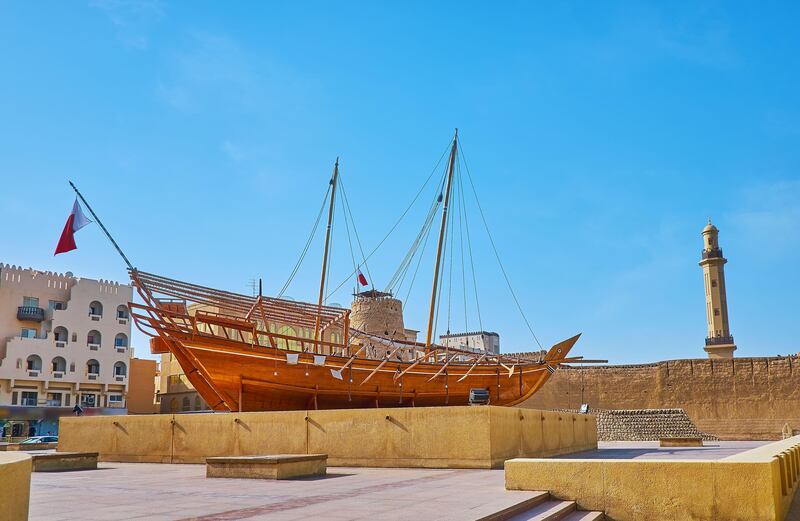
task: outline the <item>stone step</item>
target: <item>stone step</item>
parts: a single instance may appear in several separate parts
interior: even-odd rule
[[[478,518],[477,521],[506,521],[512,519],[516,519],[516,516],[524,513],[541,504],[550,500],[550,494],[547,492],[532,492],[531,496],[502,510],[494,512],[488,515]]]
[[[512,521],[553,521],[562,520],[576,511],[576,503],[573,501],[566,501],[550,499],[525,512],[511,518]]]
[[[605,520],[605,515],[601,512],[576,511],[561,519],[564,521],[601,521]]]

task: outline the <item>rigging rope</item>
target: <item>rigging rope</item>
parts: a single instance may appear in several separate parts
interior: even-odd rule
[[[331,191],[331,186],[329,183],[317,217],[304,247],[298,260],[284,285],[278,293],[277,298],[281,298],[286,290],[287,290],[293,279],[296,275],[308,251],[324,211],[328,197]]]
[[[365,263],[378,250],[400,224],[405,216],[410,210],[425,188],[430,180],[433,176],[442,160],[447,153],[452,143],[452,139],[442,154],[431,172],[425,182],[415,195],[411,202],[394,224],[384,237],[364,259]],[[350,278],[355,273],[351,273],[332,291],[327,295],[329,296],[339,290]]]
[[[506,283],[518,310],[531,334],[540,349],[543,349],[542,345],[534,332],[532,327],[526,316],[512,287],[509,278],[503,265],[494,241],[490,231],[475,188],[470,171],[461,147],[459,147],[459,153],[464,164],[468,178],[480,215],[488,236],[494,253]]]
[[[365,258],[364,252],[352,213],[344,186],[344,185],[341,181],[341,173],[340,175],[340,185],[343,196],[343,200],[346,211],[346,218],[348,214],[353,227],[353,230],[359,250],[361,254],[361,264],[355,266],[355,270],[357,271],[359,266],[363,264],[367,272],[370,284],[374,287],[374,281]]]
[[[477,279],[475,273],[473,255],[471,243],[471,239],[468,220],[466,214],[465,198],[463,187],[463,180],[461,176],[459,177],[460,191],[462,205],[465,209],[465,220],[467,220],[466,230],[468,250],[475,298],[475,301],[479,324],[479,330],[483,332],[482,319],[480,308],[480,301],[478,297]],[[459,164],[459,173],[460,171],[460,162]]]

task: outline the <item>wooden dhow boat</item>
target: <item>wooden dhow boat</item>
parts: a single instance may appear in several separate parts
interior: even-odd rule
[[[131,315],[137,328],[149,337],[152,354],[171,353],[183,369],[186,378],[214,411],[257,411],[381,407],[467,405],[476,395],[494,405],[511,406],[521,403],[534,394],[563,363],[595,362],[568,356],[580,335],[575,335],[545,350],[527,354],[506,355],[434,344],[433,339],[437,298],[441,290],[440,272],[458,150],[458,135],[456,130],[438,204],[443,203],[431,298],[426,342],[374,334],[351,326],[351,310],[324,304],[331,226],[338,173],[338,159],[330,184],[331,195],[319,297],[317,304],[263,296],[260,285],[257,297],[214,289],[149,273],[134,268],[78,190],[71,185],[129,267],[130,278],[143,303],[130,303]]]

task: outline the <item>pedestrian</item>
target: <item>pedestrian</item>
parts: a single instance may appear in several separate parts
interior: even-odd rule
[[[73,408],[73,412],[75,415],[76,416],[82,416],[83,414],[83,410],[77,403]]]

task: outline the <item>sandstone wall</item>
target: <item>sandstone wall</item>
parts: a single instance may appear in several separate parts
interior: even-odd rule
[[[736,358],[729,360],[694,359],[667,361],[649,364],[588,367],[563,367],[553,375],[543,388],[521,406],[542,409],[577,409],[582,402],[595,409],[655,409],[680,408],[685,410],[701,431],[716,435],[723,439],[780,439],[782,426],[787,422],[793,430],[800,430],[800,362],[797,357],[776,358]]]

